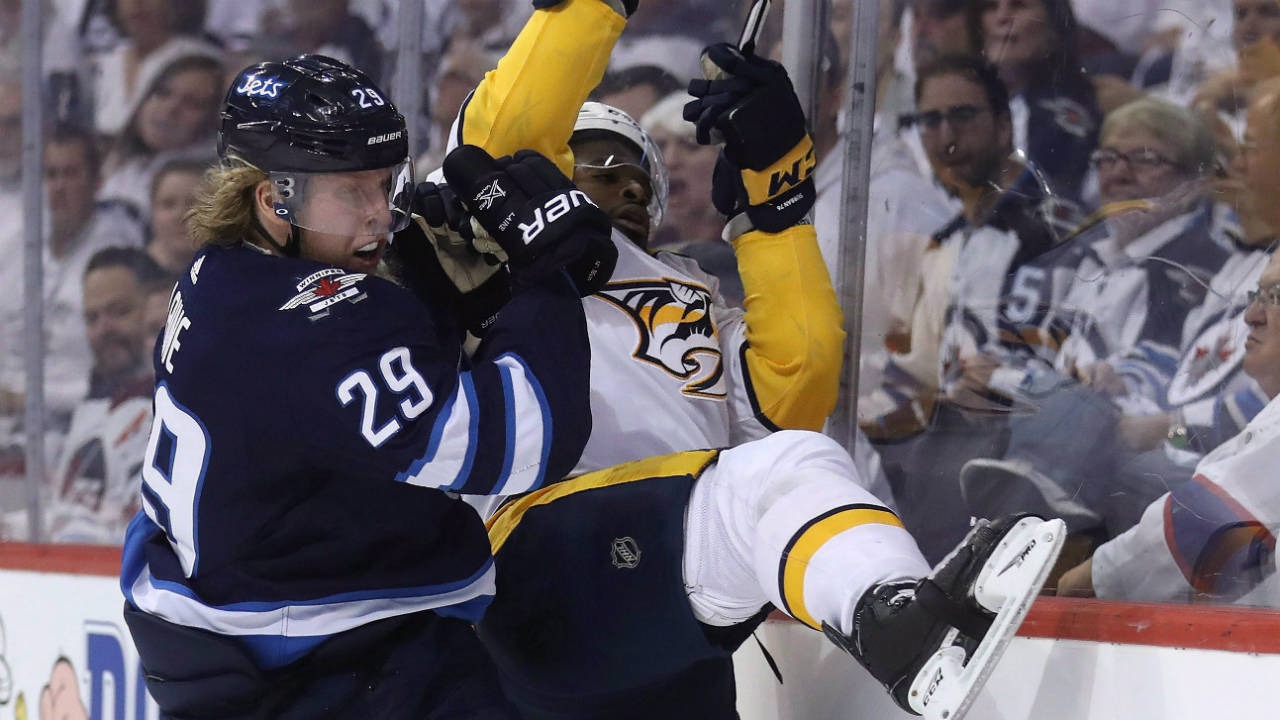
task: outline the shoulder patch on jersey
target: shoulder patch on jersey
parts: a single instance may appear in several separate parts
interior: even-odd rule
[[[688,381],[681,390],[685,395],[721,399],[727,396],[723,359],[711,313],[712,295],[706,287],[669,278],[609,282],[596,296],[627,313],[635,325],[639,335],[633,358],[654,365],[676,378]]]
[[[286,311],[306,307],[312,315],[310,319],[315,320],[327,316],[329,307],[341,301],[358,302],[367,297],[356,284],[368,276],[364,273],[350,273],[338,268],[328,268],[310,274],[296,285],[296,293],[277,310]]]

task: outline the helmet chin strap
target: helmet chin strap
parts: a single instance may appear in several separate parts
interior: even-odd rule
[[[300,253],[300,247],[301,241],[299,229],[296,225],[290,224],[289,236],[283,245],[279,243],[260,221],[255,214],[251,219],[252,229],[271,247],[286,257],[298,257]]]

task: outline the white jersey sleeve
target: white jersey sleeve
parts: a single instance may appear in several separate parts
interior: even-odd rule
[[[1254,600],[1269,593],[1275,602],[1275,534],[1280,521],[1280,486],[1274,482],[1275,469],[1280,462],[1280,402],[1273,400],[1241,433],[1205,457],[1197,467],[1194,479],[1153,502],[1136,526],[1100,547],[1094,556],[1092,578],[1098,597],[1135,601],[1185,601],[1201,596],[1227,601]]]

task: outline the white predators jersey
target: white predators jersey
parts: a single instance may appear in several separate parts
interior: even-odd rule
[[[123,543],[125,529],[139,508],[141,467],[152,420],[152,399],[146,393],[121,399],[103,398],[85,400],[76,407],[61,457],[53,474],[47,524],[51,542],[118,545]]]
[[[592,434],[574,474],[584,473],[643,458],[698,448],[726,447],[767,435],[769,430],[754,417],[741,359],[746,340],[742,309],[729,307],[719,296],[717,279],[701,270],[693,260],[669,253],[649,255],[615,230],[612,236],[620,254],[612,278],[603,290],[584,301],[592,352]]]
[[[1280,463],[1280,402],[1273,400],[1237,436],[1215,449],[1197,465],[1194,479],[1156,500],[1148,507],[1137,525],[1099,548],[1093,558],[1092,581],[1099,597],[1135,601],[1189,601],[1198,597],[1273,605],[1280,601],[1280,588],[1275,573],[1275,533],[1280,525],[1280,484],[1275,483],[1275,472]]]

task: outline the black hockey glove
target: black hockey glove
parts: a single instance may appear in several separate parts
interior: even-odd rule
[[[611,238],[611,224],[608,217],[547,158],[531,150],[522,150],[513,156],[495,159],[479,147],[463,144],[447,155],[443,165],[444,174],[451,187],[456,188],[462,203],[506,254],[516,290],[531,285],[557,271],[565,270],[584,298],[602,288],[612,274],[617,258],[617,251]]]
[[[412,221],[406,228],[394,235],[389,254],[402,279],[424,301],[440,300],[442,293],[440,273],[444,275],[456,291],[457,312],[464,327],[476,336],[483,336],[511,295],[509,271],[497,258],[479,252],[472,247],[475,240],[469,220],[453,192],[446,186],[428,182],[419,184],[415,190]]]
[[[640,0],[602,0],[607,4],[614,6],[615,10],[621,7],[625,12],[625,17],[629,18],[636,10]],[[545,9],[559,4],[565,0],[531,0],[535,9]]]
[[[807,131],[804,113],[785,69],[778,63],[751,55],[745,56],[728,43],[718,43],[705,49],[702,58],[706,79],[693,79],[687,91],[696,98],[684,107],[684,118],[695,124],[697,142],[708,146],[723,138],[724,146],[713,176],[712,201],[721,213],[731,218],[744,212],[754,228],[768,232],[779,232],[803,220],[814,205],[816,193],[812,177],[816,162],[812,141]]]

